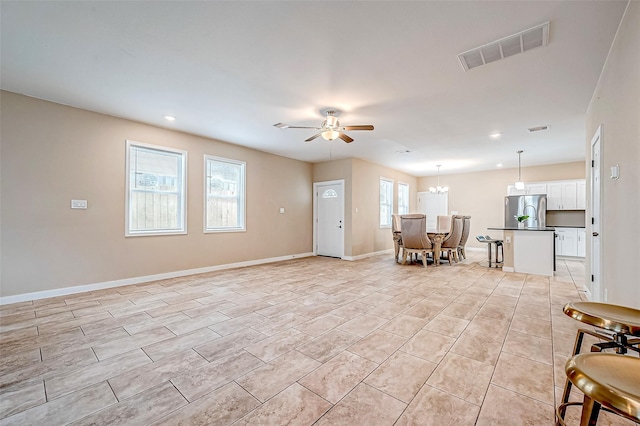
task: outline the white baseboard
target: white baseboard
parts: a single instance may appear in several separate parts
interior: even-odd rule
[[[373,252],[365,254],[354,256],[343,256],[342,259],[345,260],[352,261],[364,259],[366,258],[384,254],[392,254],[394,253],[394,249],[389,249],[380,251],[376,252]]]
[[[0,297],[0,305],[4,305],[21,302],[61,296],[105,289],[160,280],[204,273],[241,267],[257,265],[313,256],[313,252],[290,255],[226,264],[171,272],[124,279],[56,289],[21,294],[9,296]]]
[[[487,250],[486,248],[476,247],[465,247],[465,251],[470,251],[485,252],[486,254]]]
[[[514,267],[509,267],[503,266],[502,269],[503,272],[514,272]]]

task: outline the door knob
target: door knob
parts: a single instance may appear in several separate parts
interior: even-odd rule
[[[598,232],[594,232],[593,231],[592,236],[596,237],[600,235],[599,234]]]

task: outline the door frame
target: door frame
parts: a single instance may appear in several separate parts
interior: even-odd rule
[[[344,254],[345,250],[344,248],[346,221],[346,216],[345,214],[346,208],[344,200],[345,196],[345,182],[344,179],[316,182],[313,183],[313,255],[317,256],[318,226],[318,189],[320,186],[331,185],[341,185],[343,190],[342,189],[343,222],[343,226],[341,229],[341,245],[340,243],[341,251],[340,258],[344,260]]]
[[[602,125],[599,125],[591,140],[590,149],[591,164],[589,176],[590,180],[590,184],[589,217],[598,219],[597,231],[600,235],[597,237],[593,237],[593,221],[590,220],[589,228],[592,233],[589,243],[590,275],[594,277],[590,284],[589,300],[599,302],[603,301],[606,302],[605,292],[603,292],[604,287],[602,281],[603,272],[602,269],[603,264],[602,259],[602,213],[602,168],[603,136]],[[597,169],[599,173],[598,180],[598,204],[595,204],[594,195],[596,189],[594,185],[595,165],[593,157],[595,143],[599,143],[599,148],[600,154],[598,158],[599,161]],[[600,238],[598,256],[594,255],[594,238]]]

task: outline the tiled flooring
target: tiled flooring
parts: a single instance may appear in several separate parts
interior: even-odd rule
[[[0,425],[114,424],[211,425],[551,425],[564,380],[563,366],[572,348],[578,323],[562,314],[561,306],[570,300],[580,300],[585,267],[578,261],[560,261],[555,278],[501,272],[477,265],[485,254],[472,251],[465,262],[437,267],[395,264],[390,254],[353,262],[317,257],[225,271],[0,307]],[[612,416],[604,416],[600,424],[627,424]]]

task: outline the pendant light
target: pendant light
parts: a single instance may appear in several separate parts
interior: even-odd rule
[[[518,158],[518,179],[515,183],[515,187],[516,189],[521,190],[525,189],[525,185],[523,181],[521,179],[521,154],[525,151],[521,150],[517,150]]]
[[[440,169],[441,165],[437,165],[438,172],[437,177],[437,187],[430,187],[429,190],[432,193],[443,194],[448,192],[448,187],[442,187],[440,186],[439,177]]]

